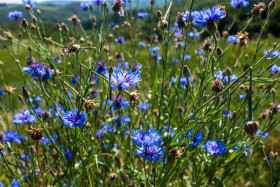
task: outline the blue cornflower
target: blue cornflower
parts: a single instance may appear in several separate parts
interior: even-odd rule
[[[195,50],[195,55],[204,56],[205,54],[206,53],[202,50],[198,50],[200,51]]]
[[[226,148],[225,144],[218,140],[219,141],[207,141],[204,146],[205,151],[211,154],[212,155],[221,155],[225,153],[226,153]]]
[[[148,13],[146,12],[141,12],[137,13],[137,15],[139,18],[143,18],[148,16]]]
[[[43,111],[43,109],[38,106],[35,106],[34,108],[39,117],[42,117]]]
[[[24,6],[28,5],[32,8],[36,8],[35,7],[37,3],[36,0],[22,0],[24,5],[26,5]]]
[[[142,103],[138,105],[139,109],[143,111],[143,112],[147,110],[149,107],[149,103]]]
[[[136,63],[138,64],[133,64],[132,66],[132,70],[130,71],[140,73],[140,71],[139,71],[142,67],[143,65],[140,63]]]
[[[30,159],[30,156],[29,155],[21,154],[20,156],[20,160],[27,161],[31,160]]]
[[[83,11],[86,11],[90,8],[91,4],[90,2],[84,2],[80,3],[80,6]]]
[[[279,59],[280,57],[280,52],[278,50],[274,50],[269,56],[271,58],[276,57]],[[264,50],[263,55],[268,55],[266,54],[272,50],[272,49],[268,50]],[[278,56],[279,57],[277,57],[277,56]]]
[[[57,118],[60,117],[59,112],[57,110],[61,111],[63,113],[67,112],[65,111],[65,107],[64,107],[58,103],[57,105],[57,109],[55,105],[53,105],[53,108],[50,108],[49,111],[53,116],[53,111],[54,113]]]
[[[107,70],[107,68],[105,66],[105,62],[104,61],[100,61],[98,62],[97,63],[97,67],[95,71],[99,74],[105,73]]]
[[[38,96],[34,98],[34,100],[37,104],[38,103],[43,100],[42,99],[40,96],[39,96]]]
[[[102,5],[104,2],[104,0],[93,0],[93,4],[94,3],[97,5]]]
[[[239,95],[240,99],[242,99],[246,98],[246,94],[243,94]]]
[[[30,55],[27,55],[26,59],[27,65],[30,65],[36,62],[36,59],[29,54]]]
[[[186,35],[190,38],[195,38],[193,37],[198,38],[200,37],[200,36],[198,32],[190,32]]]
[[[46,73],[43,75],[42,76],[42,80],[44,81],[51,78],[52,76],[51,70],[49,66],[43,66],[43,70],[44,69]]]
[[[236,44],[239,42],[239,38],[232,35],[229,35],[227,38],[228,42]]]
[[[220,6],[213,6],[213,7],[208,9],[204,9],[201,11],[195,13],[193,17],[194,26],[195,25],[206,26],[206,24],[211,24],[215,21],[213,20],[224,18],[226,15],[226,13],[224,9],[219,7]]]
[[[15,131],[11,130],[10,131],[6,131],[4,134],[3,142],[9,142],[13,141],[17,138],[18,132],[19,131]]]
[[[117,123],[117,127],[120,127],[122,123],[124,126],[125,126],[129,125],[127,124],[132,120],[127,116],[121,116],[121,120],[119,116],[119,115],[115,117],[114,116],[113,121]]]
[[[72,84],[75,84],[77,82],[75,81],[80,82],[80,79],[78,74],[73,74],[71,79],[70,80]]]
[[[0,90],[0,96],[5,95],[5,92],[2,90]]]
[[[185,41],[181,41],[177,42],[176,40],[175,45],[178,46],[180,44],[181,47],[184,47],[185,45]]]
[[[155,53],[159,51],[161,49],[159,48],[161,47],[157,46],[153,48],[149,48],[149,52]]]
[[[13,119],[13,124],[17,125],[31,123],[36,122],[36,119],[33,114],[31,114],[29,110],[25,110],[21,113],[14,114]]]
[[[242,6],[243,7],[247,7],[249,4],[249,2],[245,0],[231,0],[230,4],[231,4],[232,7],[236,8],[240,8]]]
[[[11,187],[19,187],[20,186],[20,182],[22,181],[19,180],[15,181],[15,179],[13,179],[11,185]]]
[[[121,70],[119,67],[117,68],[114,67],[114,70],[112,74],[111,75],[111,80],[112,86],[110,86],[114,89],[117,88],[123,90],[125,90],[132,87],[136,86],[141,80],[141,76],[139,72],[132,71],[126,72],[125,70]],[[105,74],[108,79],[109,79],[109,73],[107,73]]]
[[[64,115],[62,119],[66,127],[79,127],[79,128],[83,126],[87,119],[87,114],[84,112],[83,112],[80,114],[78,114],[78,110],[76,109],[74,109],[70,111],[67,111]]]
[[[136,152],[138,154],[135,154],[142,157],[142,158],[147,160],[150,161],[162,162],[162,158],[164,154],[164,150],[162,146],[160,145],[152,145],[154,146],[143,147],[145,146],[139,147],[137,147]]]
[[[62,63],[62,61],[59,55],[57,54],[54,55],[56,56],[52,59],[57,63]]]
[[[113,104],[112,108],[114,111],[118,111],[116,110],[121,108],[123,109],[126,108],[129,104],[127,100],[126,102],[126,99],[121,96],[120,97],[119,96],[114,104]],[[115,100],[115,99],[116,98],[112,99]]]
[[[43,136],[41,139],[42,143],[46,144],[44,145],[49,145],[51,142],[48,138],[47,136]],[[55,142],[55,138],[57,138],[57,135],[50,135],[50,136],[53,141],[54,142]]]
[[[115,129],[116,128],[109,125],[110,124],[105,124],[102,129],[102,132],[112,133]]]
[[[10,13],[9,11],[8,17],[12,19],[17,20],[23,16],[21,15],[23,15],[21,11],[11,11]]]
[[[226,108],[223,112],[223,117],[231,117],[232,116],[232,112]]]
[[[193,138],[192,143],[191,141],[190,147],[194,146],[198,146],[202,143],[204,139],[203,140],[203,136],[201,132],[198,132]],[[188,134],[188,138],[190,139],[191,137],[192,139],[193,131],[191,128]]]
[[[184,58],[184,60],[190,60],[192,56],[187,54],[186,55],[182,56],[184,55],[181,55],[181,58]]]
[[[67,161],[71,160],[73,155],[73,151],[72,150],[68,151],[64,150],[64,154],[65,158]]]
[[[217,71],[216,75],[215,73],[216,79],[217,80],[223,81],[224,84],[228,83],[228,77],[227,76],[223,76],[222,72],[221,71]],[[230,82],[231,82],[235,81],[238,77],[236,74],[234,74],[230,76]]]
[[[255,135],[256,137],[260,137],[261,135],[261,138],[266,139],[268,138],[268,132],[264,133],[263,131],[258,130],[256,134]]]
[[[139,45],[144,48],[146,47],[146,43],[141,41],[140,40]]]
[[[129,64],[131,63],[127,62],[119,62],[118,65],[120,67],[125,68],[129,67]]]
[[[162,141],[161,134],[160,136],[159,132],[152,128],[146,131],[138,130],[136,130],[131,135],[133,143],[137,145],[138,146],[146,146],[155,145]]]
[[[181,77],[179,82],[181,86],[183,89],[187,89],[186,84],[187,86],[187,78],[185,77]],[[176,76],[172,78],[172,83],[175,84],[177,80],[177,76]],[[193,86],[192,82],[192,78],[190,75],[188,78],[190,83],[192,84],[190,86],[192,87]]]
[[[40,77],[45,75],[46,73],[46,72],[42,63],[34,63],[30,64],[30,67],[23,67],[23,71],[27,74],[30,73],[32,78],[40,78]]]
[[[192,19],[193,19],[195,15],[198,11],[193,11],[191,14],[191,16],[190,16],[190,12],[187,10],[186,10],[183,16],[183,20],[185,21],[189,19],[189,18]]]
[[[280,66],[277,66],[275,63],[272,67],[271,66],[269,70],[272,72],[275,72],[276,73],[280,71]]]
[[[247,147],[247,146],[244,142],[244,144],[240,142],[237,142],[238,145],[237,146],[233,146],[232,149],[234,151],[238,150],[240,146],[242,146],[242,150],[243,150],[249,153],[253,150],[252,149],[251,147]]]
[[[270,164],[271,164],[272,158],[270,154],[266,154],[266,157],[269,163]]]
[[[3,186],[1,182],[0,180],[0,187],[4,187]]]
[[[119,44],[125,43],[125,37],[123,36],[121,36],[115,39],[116,44],[117,43],[121,43]]]

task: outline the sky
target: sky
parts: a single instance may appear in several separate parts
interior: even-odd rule
[[[0,3],[14,3],[21,4],[22,2],[22,0],[0,0]],[[56,0],[37,0],[38,3],[46,1],[58,1]],[[73,0],[76,1],[86,1],[84,0]],[[66,1],[70,1],[72,0],[68,0]]]

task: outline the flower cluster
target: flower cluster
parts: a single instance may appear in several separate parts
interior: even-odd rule
[[[27,74],[31,73],[30,74],[33,79],[34,78],[40,78],[44,81],[52,77],[51,68],[50,70],[49,66],[45,66],[41,63],[34,63],[30,64],[30,67],[23,67],[23,71]]]

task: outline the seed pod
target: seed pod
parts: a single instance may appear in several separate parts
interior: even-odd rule
[[[42,138],[43,130],[42,128],[39,129],[33,128],[31,132],[30,133],[31,138],[36,141],[40,140]]]
[[[181,154],[181,152],[175,148],[172,148],[169,152],[169,157],[174,158],[172,159],[176,159],[180,158]]]
[[[217,93],[221,92],[224,88],[223,82],[219,80],[215,80],[212,84],[212,90]]]
[[[226,67],[223,71],[222,74],[223,72],[223,76],[231,76],[232,75],[232,71],[230,67]]]
[[[186,78],[190,76],[191,73],[189,68],[186,64],[183,68],[183,74],[185,78],[186,76]]]
[[[256,133],[258,129],[259,125],[257,122],[253,121],[249,121],[245,123],[244,129],[247,134],[250,138],[253,138]]]
[[[160,19],[162,16],[162,12],[159,10],[158,11],[157,9],[156,14]]]

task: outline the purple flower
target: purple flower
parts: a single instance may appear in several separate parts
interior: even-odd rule
[[[113,104],[112,108],[114,111],[118,111],[116,110],[121,108],[123,109],[126,108],[129,104],[125,99],[125,97],[124,99],[121,95],[120,98],[119,96],[114,104]],[[115,100],[115,99],[116,98],[112,99]]]
[[[228,42],[236,44],[239,42],[239,38],[236,37],[232,35],[229,35],[227,38]]]
[[[117,127],[120,127],[122,123],[124,126],[125,126],[129,125],[127,124],[132,120],[127,116],[121,116],[121,120],[119,116],[119,115],[115,117],[114,116],[113,121],[117,123]]]
[[[141,41],[140,40],[139,45],[144,48],[146,47],[146,43]]]
[[[280,71],[280,66],[277,66],[275,63],[271,68],[270,66],[270,71],[273,72],[277,73],[278,72]]]
[[[212,155],[221,155],[225,153],[226,153],[226,148],[225,144],[218,140],[219,141],[207,141],[204,146],[205,151],[211,154]]]
[[[190,147],[194,146],[198,146],[202,143],[204,139],[203,140],[203,136],[201,132],[198,132],[193,138],[192,143],[191,141]],[[188,134],[188,138],[191,139],[193,135],[193,131],[191,128]]]
[[[231,4],[232,7],[236,8],[240,8],[242,6],[243,7],[247,7],[249,4],[249,2],[245,0],[231,0],[230,4]]]
[[[125,43],[125,37],[123,36],[121,36],[115,39],[116,44],[117,43],[121,43],[119,44]]]
[[[127,62],[122,62],[118,63],[119,68],[120,67],[125,68],[129,67],[129,64],[131,63]]]
[[[78,74],[73,74],[71,79],[70,80],[72,84],[76,84],[76,80],[78,82],[80,82],[80,79]]]
[[[83,126],[87,119],[87,114],[84,112],[83,112],[79,114],[77,110],[78,109],[74,109],[70,111],[67,111],[64,115],[62,119],[66,127],[77,127],[81,128]]]
[[[30,73],[32,78],[39,78],[44,75],[46,74],[46,72],[42,63],[33,63],[29,66],[31,67],[23,67],[23,71],[27,74]]]
[[[51,142],[48,138],[47,136],[43,136],[41,140],[43,144],[44,143],[45,145],[49,145]],[[53,141],[54,142],[55,142],[55,138],[57,138],[57,135],[50,135],[50,136]]]
[[[102,5],[104,2],[104,0],[93,0],[93,4],[94,3],[97,5]]]
[[[102,74],[106,72],[107,70],[107,68],[105,66],[105,62],[104,61],[101,61],[97,62],[97,67],[95,71],[99,74]]]
[[[139,109],[143,111],[143,112],[147,110],[149,107],[149,103],[142,103],[138,105]]]
[[[118,89],[125,90],[129,88],[131,88],[137,85],[141,80],[141,76],[139,72],[135,72],[131,71],[127,72],[125,70],[121,70],[119,67],[117,68],[114,67],[114,70],[111,76],[111,83],[113,84],[112,87],[114,90],[117,86]],[[106,76],[109,80],[109,73],[105,73]]]
[[[223,81],[224,84],[228,83],[228,77],[227,76],[223,76],[222,72],[221,71],[217,71],[216,75],[215,73],[216,79],[217,80]],[[230,76],[230,82],[231,82],[235,81],[238,77],[236,74],[234,74]]]
[[[213,6],[212,8],[206,9],[201,10],[203,11],[195,12],[193,19],[194,25],[206,26],[207,23],[213,23],[216,19],[220,19],[225,17],[226,15],[226,13],[224,9],[223,9],[218,6]]]
[[[17,125],[31,123],[36,122],[36,119],[33,114],[31,114],[29,110],[25,110],[21,113],[14,114],[13,119],[13,124]]]
[[[22,17],[22,12],[20,11],[13,11],[9,12],[9,13],[8,17],[12,19],[17,20]]]
[[[90,7],[91,6],[93,5],[89,2],[84,2],[86,3],[83,2],[79,4],[81,5],[80,6],[83,11],[87,11]]]
[[[198,50],[200,51],[195,50],[195,55],[204,56],[205,54],[206,53],[202,50]]]
[[[223,112],[223,117],[231,117],[232,115],[231,111],[226,108]]]
[[[36,0],[22,0],[24,5],[26,5],[24,6],[28,5],[32,8],[36,8],[35,7],[37,3]]]
[[[263,131],[258,130],[256,134],[255,135],[256,137],[260,137],[264,139],[267,139],[268,137],[268,132],[264,133]]]
[[[240,142],[237,142],[238,145],[237,146],[233,146],[232,149],[234,151],[238,150],[240,146],[242,146],[242,150],[245,151],[249,153],[253,150],[252,149],[251,147],[247,147],[247,146],[244,142],[244,144]]]
[[[20,186],[20,182],[22,181],[19,180],[15,181],[15,179],[13,179],[11,185],[11,187],[19,187]]]
[[[137,148],[136,151],[137,154],[135,154],[142,157],[142,158],[147,160],[150,161],[162,162],[162,158],[164,154],[164,150],[162,146],[160,145],[152,145],[154,146],[143,147],[145,146],[139,147]]]
[[[278,50],[274,50],[269,56],[271,58],[279,56],[278,57],[277,59],[279,59],[280,57],[280,52]],[[264,50],[263,55],[267,55],[269,51],[270,52],[272,49],[268,50]]]

